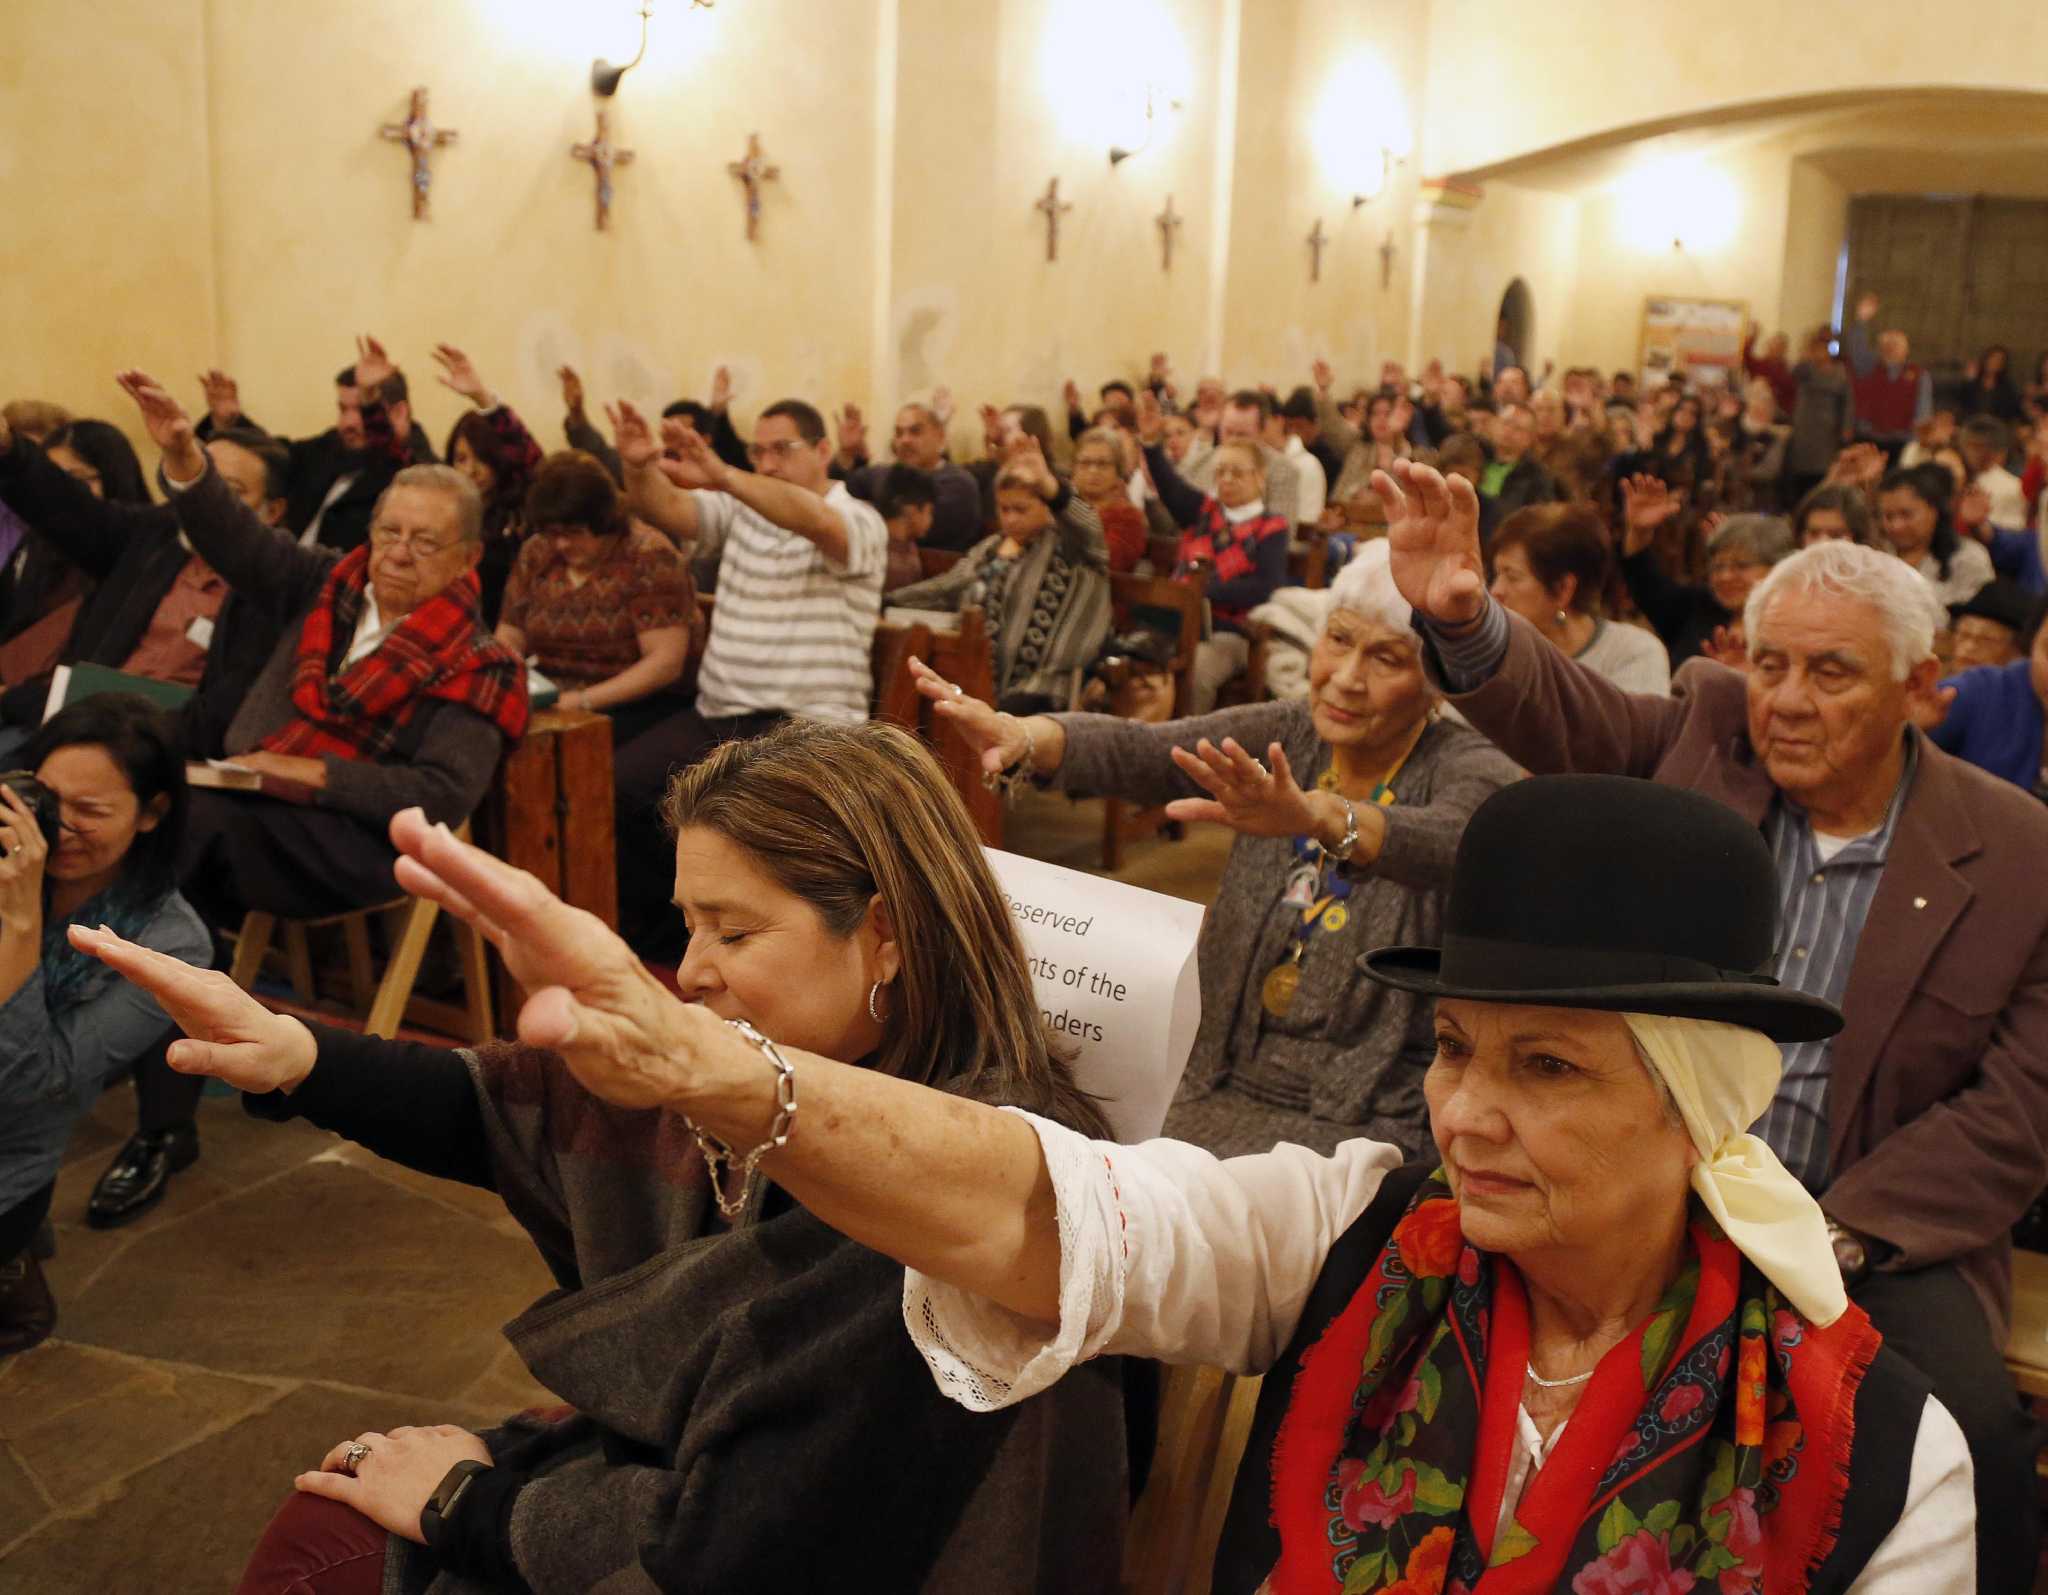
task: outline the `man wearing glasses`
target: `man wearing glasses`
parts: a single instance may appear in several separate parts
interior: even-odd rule
[[[188,414],[153,378],[134,370],[119,377],[162,455],[161,477],[184,537],[235,595],[279,627],[279,639],[228,724],[224,745],[231,761],[261,781],[256,790],[193,790],[178,863],[180,890],[216,932],[236,926],[250,909],[302,920],[373,905],[397,896],[387,826],[397,811],[418,805],[435,821],[459,825],[482,800],[506,747],[523,735],[529,714],[524,665],[484,628],[475,568],[481,552],[481,501],[467,477],[449,467],[423,464],[399,470],[373,506],[367,544],[347,553],[301,542],[258,517],[201,446]],[[126,1223],[155,1203],[171,1174],[198,1156],[193,1116],[201,1077],[175,1075],[157,1058],[138,1071],[141,1125],[96,1186],[87,1217],[99,1228]]]
[[[717,597],[700,669],[696,706],[637,739],[615,767],[621,932],[643,956],[669,962],[680,956],[683,935],[666,871],[648,865],[670,851],[656,811],[670,775],[725,742],[761,735],[792,715],[851,723],[867,719],[872,691],[871,651],[887,560],[887,529],[879,512],[829,476],[832,450],[821,414],[806,402],[784,399],[762,412],[747,452],[752,470],[732,469],[687,423],[665,422],[666,457],[644,417],[624,402],[611,412],[631,510],[683,543],[694,561],[717,559]]]

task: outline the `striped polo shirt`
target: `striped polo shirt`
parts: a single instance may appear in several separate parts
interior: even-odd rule
[[[1780,888],[1779,936],[1774,971],[1782,986],[1841,1005],[1857,949],[1918,764],[1918,733],[1908,730],[1904,771],[1880,826],[1825,856],[1804,810],[1779,795],[1766,818],[1762,832],[1773,850]],[[1783,1044],[1783,1072],[1777,1093],[1754,1131],[1809,1190],[1820,1194],[1831,1180],[1828,1094],[1833,1038]]]
[[[775,525],[729,494],[700,490],[693,493],[699,526],[694,557],[719,556],[716,600],[698,682],[697,711],[708,720],[770,711],[849,724],[867,719],[872,693],[872,649],[886,563],[888,535],[881,515],[835,481],[823,498],[846,526],[849,548],[845,563],[834,563],[809,540]]]

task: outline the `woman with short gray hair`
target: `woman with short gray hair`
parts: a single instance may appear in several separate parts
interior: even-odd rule
[[[1417,1151],[1427,1140],[1421,1082],[1433,1044],[1428,1000],[1356,979],[1355,962],[1371,946],[1438,932],[1455,848],[1473,808],[1516,775],[1513,765],[1473,731],[1436,715],[1437,698],[1424,677],[1410,608],[1393,587],[1384,539],[1366,544],[1330,589],[1331,609],[1309,657],[1307,698],[1242,706],[1154,726],[1094,713],[1015,718],[956,692],[934,672],[920,670],[920,688],[980,753],[985,768],[1150,805],[1165,803],[1174,818],[1223,822],[1238,831],[1198,949],[1203,1015],[1181,1088],[1164,1132],[1224,1155],[1262,1151],[1285,1139],[1325,1150],[1362,1133]]]
[[[1790,524],[1781,517],[1752,514],[1729,516],[1716,529],[1708,545],[1706,583],[1679,581],[1664,569],[1650,546],[1658,528],[1679,512],[1683,502],[1658,478],[1639,474],[1623,481],[1624,525],[1622,572],[1634,601],[1668,648],[1674,672],[1693,656],[1707,651],[1716,631],[1737,619],[1753,587],[1795,547]]]

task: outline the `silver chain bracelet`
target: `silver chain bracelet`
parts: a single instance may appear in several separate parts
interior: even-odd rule
[[[685,1115],[683,1120],[691,1131],[709,1172],[712,1191],[721,1214],[728,1220],[736,1219],[747,1207],[759,1162],[770,1152],[786,1145],[797,1113],[795,1070],[774,1043],[745,1019],[730,1019],[725,1022],[753,1044],[777,1070],[777,1111],[767,1138],[741,1158],[728,1144],[706,1133]],[[739,1192],[730,1202],[725,1195],[722,1165],[739,1170]]]
[[[985,788],[1006,798],[1014,797],[1016,793],[1032,783],[1034,778],[1035,742],[1029,728],[1028,720],[1018,717],[1019,727],[1025,741],[1025,750],[1018,760],[1001,772],[983,771],[982,780]]]

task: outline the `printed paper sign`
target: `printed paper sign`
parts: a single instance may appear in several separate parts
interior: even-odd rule
[[[1056,1037],[1073,1050],[1077,1082],[1098,1098],[1118,1140],[1131,1143],[1158,1135],[1186,1064],[1198,1024],[1200,1004],[1195,951],[1204,911],[1201,905],[991,848],[986,854],[1009,904],[1028,958],[1042,1015]]]

